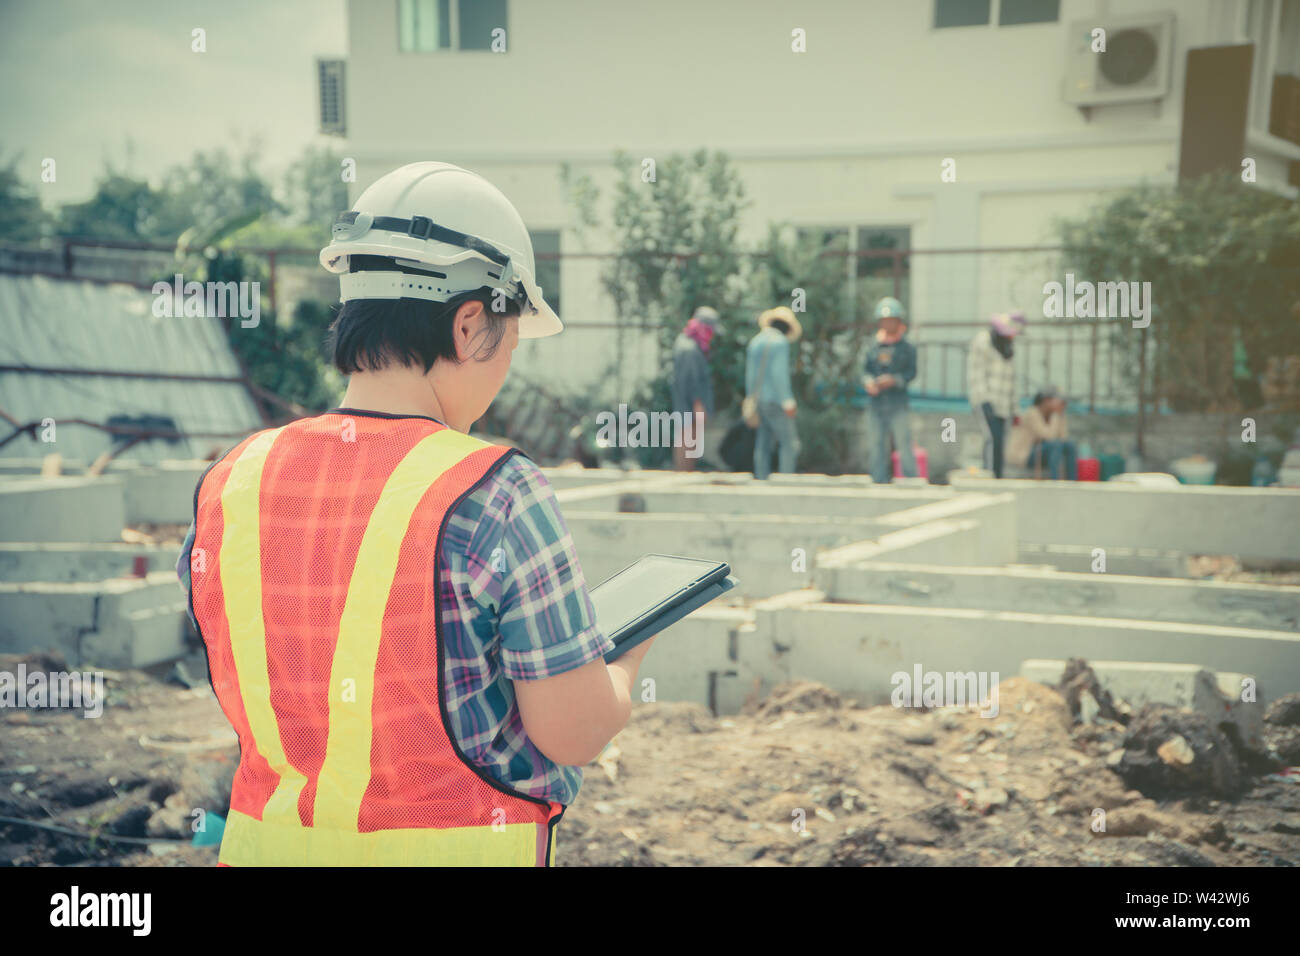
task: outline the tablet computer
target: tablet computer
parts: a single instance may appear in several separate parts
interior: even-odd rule
[[[605,655],[606,662],[612,661],[700,607],[734,587],[737,583],[725,562],[656,554],[649,554],[605,580],[590,591],[598,625],[616,646]]]

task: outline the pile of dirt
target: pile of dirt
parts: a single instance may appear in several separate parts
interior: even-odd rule
[[[1300,789],[1293,774],[1258,774],[1215,753],[1230,749],[1219,730],[1151,709],[1123,724],[1098,712],[1086,723],[1073,712],[1086,693],[1103,703],[1082,667],[1066,682],[1081,691],[1068,699],[1056,690],[1018,677],[1000,683],[996,713],[978,707],[929,710],[855,706],[820,684],[800,682],[779,687],[747,713],[719,719],[698,704],[638,704],[628,726],[586,771],[582,791],[557,830],[558,865],[973,865],[1300,865]],[[100,718],[90,720],[71,710],[0,710],[0,816],[43,824],[0,823],[0,864],[213,865],[217,848],[193,845],[196,819],[225,813],[238,746],[207,685],[186,688],[166,669],[106,673],[107,703]],[[1299,696],[1271,706],[1269,727],[1281,733],[1297,730]],[[204,674],[202,656],[186,664],[190,673]],[[0,658],[0,670],[12,670],[16,658]],[[61,661],[38,662],[57,671]]]

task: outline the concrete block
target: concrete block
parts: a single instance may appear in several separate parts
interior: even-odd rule
[[[0,540],[8,542],[99,542],[120,541],[125,522],[124,481],[121,477],[101,476],[94,478],[73,477],[17,479],[0,482]]]
[[[1255,676],[1231,672],[1215,673],[1193,664],[1089,660],[1089,664],[1104,689],[1113,696],[1125,700],[1135,711],[1147,703],[1168,705],[1201,713],[1217,725],[1224,722],[1234,724],[1243,741],[1256,748],[1262,748],[1263,711],[1267,702],[1261,698],[1248,702],[1242,700],[1243,685],[1248,681],[1257,688],[1259,682]],[[1029,659],[1022,663],[1020,676],[1054,687],[1059,684],[1066,665],[1065,660]]]

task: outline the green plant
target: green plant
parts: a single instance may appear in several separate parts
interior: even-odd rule
[[[1300,203],[1226,175],[1204,177],[1171,189],[1146,186],[1126,192],[1086,216],[1056,225],[1065,251],[1064,266],[1081,280],[1151,282],[1152,316],[1149,329],[1134,329],[1129,321],[1115,322],[1111,332],[1125,359],[1123,370],[1130,383],[1140,380],[1139,356],[1145,351],[1146,395],[1164,399],[1175,410],[1212,411],[1241,409],[1249,392],[1241,387],[1242,378],[1259,380],[1270,358],[1300,353]]]

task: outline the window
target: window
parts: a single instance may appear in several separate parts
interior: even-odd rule
[[[1059,0],[1001,0],[998,23],[1002,26],[1033,23],[1056,22],[1059,17]]]
[[[560,303],[560,232],[556,230],[537,230],[529,233],[533,246],[536,265],[536,273],[535,280],[542,290],[544,298],[554,311],[563,318]]]
[[[934,28],[940,28],[989,25],[995,21],[999,26],[1051,22],[1057,22],[1059,18],[1059,0],[935,0]]]
[[[505,31],[507,23],[507,0],[399,0],[399,51],[404,52],[434,52],[440,50],[492,50],[496,30]]]
[[[936,0],[934,26],[940,28],[980,25],[987,25],[990,21],[991,0]]]

